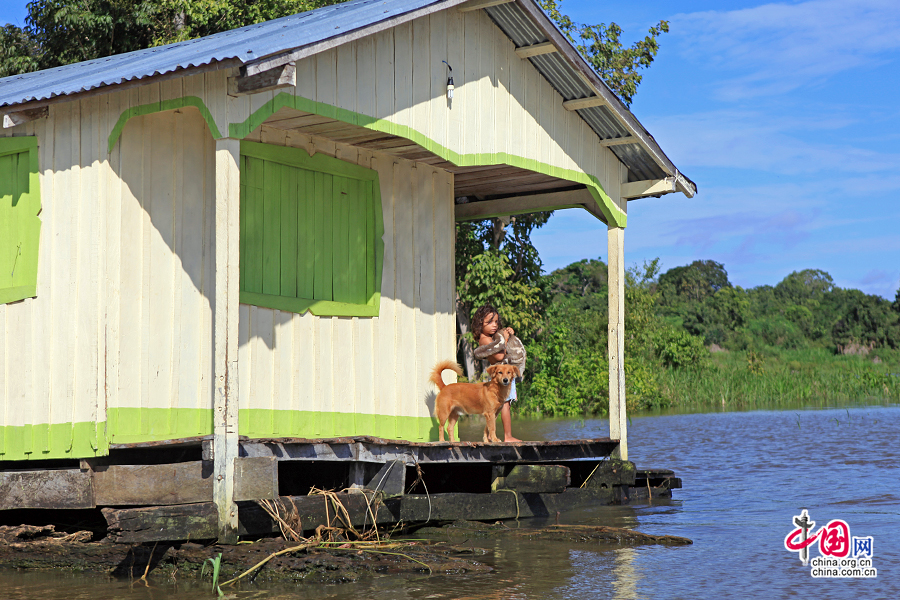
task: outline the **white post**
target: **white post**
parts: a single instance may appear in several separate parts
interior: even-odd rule
[[[627,443],[627,424],[624,364],[624,284],[625,277],[624,256],[624,228],[608,226],[608,299],[609,305],[608,338],[609,394],[610,438],[619,440],[619,446],[612,456],[624,460],[628,460]]]
[[[240,181],[239,166],[240,140],[227,138],[216,141],[215,166],[215,291],[214,326],[215,386],[214,409],[214,500],[218,509],[218,530],[220,543],[237,543],[238,511],[234,499],[234,461],[238,452],[238,362],[239,268],[239,213]]]

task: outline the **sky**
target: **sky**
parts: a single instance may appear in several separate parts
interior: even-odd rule
[[[813,268],[829,272],[837,285],[892,299],[900,286],[900,64],[900,3],[896,0],[811,0],[799,2],[630,1],[563,0],[560,7],[577,22],[590,24],[616,22],[624,29],[623,40],[631,44],[662,18],[670,22],[670,32],[661,36],[659,56],[646,72],[631,109],[681,172],[696,182],[700,191],[692,200],[678,194],[629,202],[625,247],[628,266],[659,257],[663,271],[703,258],[723,262],[734,286],[775,285],[792,271]],[[574,210],[559,211],[533,237],[547,272],[585,258],[606,258],[606,227],[584,211]],[[24,24],[27,0],[0,0],[0,23]]]
[[[742,286],[775,285],[792,271],[813,268],[829,272],[839,287],[851,287],[892,299],[900,286],[900,106],[900,3],[895,0],[814,0],[802,2],[698,1],[597,2],[593,0],[563,0],[562,7],[575,21],[589,24],[616,22],[625,30],[623,38],[630,44],[662,18],[670,22],[670,32],[661,37],[658,58],[646,72],[631,109],[681,171],[698,184],[699,192],[693,200],[677,194],[629,202],[625,243],[627,265],[658,257],[664,270],[703,258],[723,262],[733,284]],[[533,238],[548,271],[584,258],[606,258],[605,226],[576,210],[558,212]]]

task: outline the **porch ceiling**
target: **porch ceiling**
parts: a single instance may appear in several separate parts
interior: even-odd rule
[[[515,196],[581,189],[585,186],[573,182],[505,164],[461,167],[439,156],[406,138],[376,131],[334,119],[290,108],[283,108],[265,120],[263,125],[283,130],[323,137],[336,142],[379,151],[405,159],[424,163],[454,172],[455,198],[467,197],[469,202]]]

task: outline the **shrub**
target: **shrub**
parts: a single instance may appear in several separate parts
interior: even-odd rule
[[[665,366],[676,368],[696,368],[704,365],[709,354],[701,338],[690,334],[685,331],[671,328],[665,328],[655,338],[656,353]]]

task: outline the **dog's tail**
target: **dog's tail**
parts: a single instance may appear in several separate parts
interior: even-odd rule
[[[442,390],[446,385],[443,381],[441,375],[444,370],[453,370],[458,376],[462,376],[463,374],[462,368],[455,362],[451,360],[446,360],[438,363],[434,368],[431,374],[430,380],[437,386],[438,390]]]

